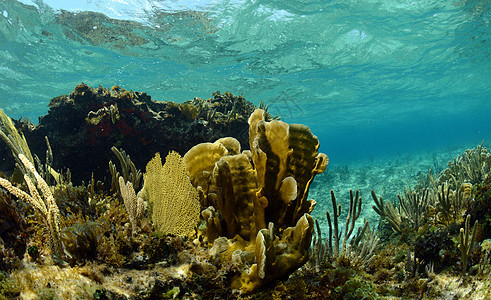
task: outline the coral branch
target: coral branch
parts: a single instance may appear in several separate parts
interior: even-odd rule
[[[132,226],[132,232],[135,233],[138,229],[138,225],[140,220],[143,215],[144,209],[144,202],[142,197],[140,197],[140,192],[137,197],[133,185],[129,180],[125,185],[125,179],[121,176],[119,178],[119,186],[126,210]]]
[[[50,188],[44,179],[41,177],[27,157],[22,154],[18,154],[19,159],[27,170],[32,173],[37,182],[37,188],[28,175],[24,173],[24,178],[31,194],[30,195],[15,187],[6,179],[0,179],[0,185],[9,191],[9,192],[23,200],[32,204],[42,215],[50,232],[50,245],[53,252],[59,258],[63,258],[63,252],[60,235],[60,213]],[[41,192],[41,195],[38,190],[38,188]]]
[[[478,221],[475,222],[471,234],[470,226],[470,222],[471,216],[467,215],[465,222],[464,228],[460,228],[460,243],[457,248],[461,251],[462,257],[462,271],[464,274],[467,270],[470,255],[471,255],[473,247],[475,240],[478,222]]]

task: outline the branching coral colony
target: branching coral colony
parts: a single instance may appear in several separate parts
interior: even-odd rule
[[[491,237],[488,231],[483,228],[479,229],[478,220],[484,218],[477,216],[474,208],[478,202],[484,210],[486,216],[490,216],[489,205],[486,195],[476,195],[476,189],[471,183],[484,188],[488,184],[489,170],[488,165],[491,161],[491,157],[486,149],[480,145],[476,148],[465,152],[463,156],[449,163],[449,167],[440,174],[437,180],[433,179],[430,172],[428,187],[419,192],[415,191],[405,191],[404,196],[397,195],[399,205],[395,206],[390,202],[386,202],[372,190],[372,196],[375,203],[373,207],[378,214],[389,223],[393,230],[411,240],[415,249],[422,248],[417,245],[422,240],[417,238],[424,236],[428,239],[432,232],[445,232],[445,235],[452,235],[449,231],[453,226],[459,226],[461,231],[458,247],[462,254],[461,261],[461,268],[464,273],[467,269],[469,256],[475,247],[475,242],[481,242],[486,238]],[[415,272],[431,263],[439,266],[441,262],[426,258],[417,259],[419,254],[415,252],[414,261]],[[481,239],[476,241],[476,233],[478,229],[481,233]],[[471,219],[473,224],[471,230]],[[490,225],[484,224],[485,227]]]
[[[380,216],[382,220],[381,225],[390,227],[393,231],[392,238],[388,243],[396,243],[399,247],[406,246],[410,249],[406,255],[406,264],[401,273],[408,287],[420,277],[428,276],[430,281],[439,273],[462,274],[477,275],[489,283],[489,251],[486,247],[491,236],[490,215],[491,217],[490,170],[491,156],[486,148],[481,144],[475,148],[467,150],[460,156],[449,163],[449,168],[441,172],[436,179],[429,173],[428,180],[420,190],[407,189],[402,196],[397,195],[398,205],[390,201],[385,201],[372,190],[373,208]],[[414,290],[426,294],[425,287]],[[489,291],[483,293],[489,295]],[[426,289],[430,289],[427,284]]]
[[[449,167],[435,178],[430,173],[426,181],[417,188],[407,188],[395,198],[399,201],[385,201],[372,190],[373,209],[381,217],[377,232],[365,220],[353,236],[354,225],[359,217],[362,199],[358,191],[349,190],[349,203],[344,231],[339,224],[342,206],[333,191],[330,191],[332,210],[327,210],[328,237],[323,241],[318,220],[308,263],[301,273],[307,280],[314,274],[322,276],[317,284],[307,287],[297,283],[298,287],[307,289],[312,297],[322,299],[358,298],[375,299],[379,296],[411,298],[438,298],[455,297],[473,299],[488,299],[491,295],[489,288],[491,284],[490,274],[491,208],[491,183],[489,167],[491,159],[488,149],[481,144],[449,163]]]

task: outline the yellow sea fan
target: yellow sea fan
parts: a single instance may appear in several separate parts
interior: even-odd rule
[[[170,234],[178,236],[187,236],[192,235],[199,220],[200,206],[198,193],[191,183],[187,169],[181,156],[176,151],[172,151],[167,155],[165,164],[163,166],[159,153],[147,164],[144,176],[144,188],[149,201],[153,206],[152,220],[157,230],[164,234]]]

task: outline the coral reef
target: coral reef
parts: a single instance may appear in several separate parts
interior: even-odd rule
[[[475,148],[467,150],[452,161],[448,162],[448,168],[441,172],[438,177],[438,183],[441,184],[447,182],[452,185],[453,189],[464,183],[476,184],[484,181],[491,176],[491,154],[486,147],[483,147],[484,141]]]
[[[239,141],[230,138],[218,140],[214,143],[199,144],[188,151],[184,157],[192,181],[201,193],[203,212],[207,227],[207,241],[219,250],[221,260],[236,260],[241,273],[232,280],[232,287],[248,293],[273,280],[288,275],[307,261],[314,223],[310,213],[315,205],[315,201],[307,199],[309,186],[315,175],[323,172],[328,164],[327,155],[318,152],[319,142],[306,126],[292,125],[276,120],[269,120],[265,110],[256,109],[249,118],[249,139],[251,150],[240,153]],[[277,231],[283,233],[278,236]]]
[[[27,194],[7,180],[2,178],[2,186],[19,199],[31,204],[47,218],[47,227],[51,237],[48,250],[42,244],[30,242],[29,261],[49,266],[50,261],[46,255],[50,248],[55,263],[66,268],[58,273],[77,272],[77,267],[95,262],[118,268],[144,269],[153,266],[165,267],[164,273],[168,273],[170,268],[178,268],[184,279],[179,284],[189,281],[189,273],[195,273],[208,278],[213,274],[223,274],[212,283],[228,286],[229,292],[247,294],[281,278],[285,278],[307,262],[315,220],[309,215],[315,205],[315,201],[307,199],[309,187],[315,175],[324,172],[328,162],[327,155],[318,152],[319,141],[305,125],[289,125],[271,117],[265,110],[258,109],[248,118],[251,150],[241,151],[241,141],[231,137],[218,139],[215,143],[202,143],[190,149],[183,159],[177,152],[170,152],[163,167],[158,155],[147,164],[143,189],[137,194],[133,185],[137,185],[140,172],[124,150],[111,147],[122,165],[122,173],[117,172],[115,164],[109,164],[112,176],[118,178],[117,190],[113,182],[112,194],[106,196],[107,190],[97,190],[93,177],[83,193],[70,183],[66,183],[53,171],[45,172],[45,176],[56,177],[56,186],[50,187],[23,154],[19,154],[20,160],[39,185],[40,193],[27,174],[23,177],[32,195]],[[227,93],[223,96],[217,93],[213,96],[216,101],[198,101],[200,109],[191,109],[188,102],[178,107],[188,115],[198,119],[203,106],[213,107],[213,115],[207,115],[209,122],[225,125],[240,117],[238,111],[246,102]],[[88,113],[86,121],[87,126],[97,126],[103,122],[117,124],[123,117],[121,111],[125,104],[115,103]],[[73,95],[52,107],[68,106],[95,90],[79,85]],[[207,226],[204,244],[201,234],[194,242],[185,238],[195,236],[200,208]],[[131,93],[114,88],[117,97],[132,100]],[[36,228],[31,236],[32,241],[41,240],[44,231]],[[169,294],[179,295],[180,286],[168,289]],[[93,296],[114,292],[97,288]],[[56,289],[49,292],[59,297],[66,293]],[[22,285],[31,291],[36,288],[24,281]],[[53,162],[52,151],[48,151],[47,162]],[[144,198],[151,204],[146,212]],[[37,159],[39,166],[48,166]],[[24,274],[25,267],[15,274]],[[220,111],[221,103],[225,103],[225,108]],[[51,150],[50,144],[46,138],[47,146]],[[118,200],[118,191],[123,201]],[[152,223],[147,217],[152,214]]]
[[[35,153],[46,153],[45,136],[49,138],[52,150],[55,155],[52,167],[57,170],[64,168],[78,171],[72,173],[72,183],[77,184],[90,179],[92,171],[98,181],[110,176],[106,164],[113,158],[110,150],[113,146],[124,149],[131,157],[137,169],[142,169],[156,152],[167,153],[172,150],[184,155],[192,146],[199,143],[212,141],[225,136],[235,136],[245,150],[248,146],[248,117],[256,107],[241,96],[235,96],[229,93],[214,93],[210,99],[196,99],[182,103],[176,103],[168,101],[154,101],[145,92],[129,91],[116,86],[109,88],[92,88],[83,83],[78,85],[69,95],[64,95],[51,99],[48,114],[40,118],[39,125],[16,121],[16,126],[21,129],[29,143],[31,150]],[[11,170],[11,165],[0,165],[1,170]],[[195,113],[189,114],[190,107]]]
[[[325,291],[325,284],[333,282],[342,275],[350,274],[362,280],[357,285],[365,288],[362,294],[353,293],[360,299],[394,298],[413,299],[444,299],[448,298],[471,299],[486,299],[490,297],[489,287],[491,286],[488,241],[489,230],[485,229],[490,212],[489,206],[489,173],[486,169],[485,159],[488,151],[482,144],[474,149],[466,150],[465,160],[453,160],[460,165],[450,164],[450,169],[443,170],[438,178],[434,178],[431,173],[413,187],[406,188],[396,196],[397,201],[386,201],[372,190],[373,209],[380,217],[378,233],[369,229],[365,222],[358,229],[363,235],[354,235],[349,241],[346,253],[355,252],[360,248],[355,246],[357,242],[366,244],[365,253],[371,253],[367,260],[351,255],[341,255],[343,251],[343,236],[338,226],[341,208],[332,190],[331,195],[333,211],[327,213],[329,233],[324,242],[319,226],[315,226],[317,233],[314,237],[309,261],[302,269],[299,277],[306,276],[313,286],[301,286],[303,294],[313,296],[304,298],[322,299],[313,295],[323,294],[323,299],[329,299],[334,291],[343,289],[345,298],[350,295],[355,287],[347,284],[349,280],[341,287],[334,283]],[[353,219],[358,217],[357,211],[353,209],[357,204],[361,206],[361,196],[350,191],[349,206],[344,234],[349,236]],[[378,245],[369,241],[377,240],[377,236],[381,236]],[[322,282],[318,280],[319,276],[326,276]]]
[[[22,190],[12,185],[13,184],[4,178],[0,178],[0,186],[18,198],[32,205],[41,215],[50,234],[50,246],[53,254],[61,258],[63,254],[60,235],[60,212],[52,193],[51,189],[41,176],[39,174],[27,157],[22,154],[18,154],[19,158],[26,170],[24,174],[24,178],[31,194],[28,194]],[[34,184],[27,172],[29,171],[35,179],[36,184]]]
[[[195,228],[199,220],[200,208],[199,197],[198,193],[191,183],[189,177],[185,164],[181,156],[176,152],[172,151],[167,156],[163,166],[159,153],[147,164],[146,171],[144,175],[144,187],[142,191],[152,206],[152,221],[157,231],[164,234],[190,236],[195,233]]]
[[[449,163],[449,168],[442,171],[438,177],[434,180],[430,170],[427,187],[421,186],[419,192],[409,189],[405,191],[405,197],[398,196],[399,204],[395,205],[390,202],[385,202],[372,191],[372,196],[375,202],[374,209],[381,217],[383,221],[387,221],[396,233],[387,243],[402,244],[409,248],[406,255],[406,262],[401,277],[405,278],[403,290],[405,294],[418,293],[427,297],[444,297],[449,294],[441,289],[440,285],[444,277],[454,277],[449,280],[459,282],[458,273],[463,274],[461,285],[465,285],[466,278],[476,274],[477,269],[486,269],[489,263],[486,256],[486,252],[481,252],[483,241],[488,234],[481,222],[485,222],[490,213],[488,195],[475,192],[485,190],[489,182],[489,172],[487,168],[488,150],[482,144],[473,149],[467,149],[463,155]],[[486,298],[485,294],[490,294],[481,287],[479,292],[464,292],[476,298]],[[483,277],[484,281],[477,284],[490,285],[489,277]],[[483,209],[475,210],[476,205]],[[457,295],[463,291],[454,291]]]
[[[491,180],[487,166],[488,149],[482,145],[466,151],[435,179],[431,173],[414,186],[399,192],[396,203],[372,192],[374,214],[381,222],[372,228],[365,219],[364,202],[360,190],[350,190],[346,202],[331,190],[323,198],[329,202],[326,227],[329,235],[323,238],[320,223],[310,215],[317,202],[308,198],[313,180],[327,168],[328,157],[319,151],[319,141],[307,126],[283,123],[262,109],[255,109],[241,97],[217,93],[210,100],[197,99],[181,104],[152,101],[143,93],[125,91],[118,87],[93,89],[80,84],[71,95],[53,99],[51,111],[36,128],[0,115],[2,139],[16,157],[17,171],[0,175],[0,299],[28,298],[133,299],[443,299],[489,299],[491,283]],[[139,143],[141,137],[167,131],[185,157],[170,151],[164,166],[156,153],[166,151],[172,144],[150,154],[160,143]],[[84,149],[98,153],[97,162],[87,167],[77,163],[70,166],[73,176],[91,180],[74,186],[62,162],[72,160]],[[198,128],[208,131],[207,140],[177,139],[177,134]],[[113,153],[120,160],[121,170],[109,161]],[[39,159],[41,145],[47,152],[45,163]],[[346,220],[343,228],[339,224],[344,203]],[[66,126],[54,130],[55,116]],[[93,177],[108,178],[107,186]],[[47,132],[53,130],[48,138],[35,135]],[[76,152],[58,154],[59,149]],[[147,164],[144,176],[139,168]],[[108,145],[96,151],[94,146]],[[25,153],[32,151],[32,161]],[[126,145],[134,152],[127,154]],[[31,141],[37,146],[29,149]]]

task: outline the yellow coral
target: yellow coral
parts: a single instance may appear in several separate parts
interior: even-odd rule
[[[491,252],[491,239],[487,239],[482,242],[481,247],[484,252]]]
[[[220,210],[227,225],[226,235],[232,239],[237,233],[244,239],[249,240],[251,236],[255,238],[258,230],[254,223],[254,203],[258,189],[255,170],[253,168],[247,155],[243,154],[227,156],[222,157],[215,165],[213,172],[213,177],[216,183],[218,196],[217,207]]]
[[[61,257],[63,256],[60,234],[60,212],[52,193],[51,189],[43,178],[39,174],[32,163],[28,159],[25,155],[19,153],[19,159],[23,164],[26,170],[30,172],[38,183],[36,185],[27,174],[24,174],[24,178],[30,192],[29,194],[14,186],[7,180],[3,178],[0,178],[0,186],[4,188],[17,197],[31,204],[41,213],[50,232],[51,236],[50,245],[52,249],[53,253]]]
[[[471,198],[472,194],[472,190],[473,186],[471,183],[462,183],[461,187],[463,191],[465,197],[467,198]]]
[[[258,185],[262,188],[261,195],[265,197],[269,203],[265,210],[270,220],[280,227],[291,226],[305,213],[310,213],[315,205],[315,201],[307,200],[308,190],[315,175],[324,172],[329,161],[326,155],[318,152],[319,146],[318,138],[313,134],[307,126],[299,124],[288,124],[277,120],[267,121],[264,110],[257,109],[249,118],[249,138],[253,163],[257,174]]]
[[[294,124],[290,125],[276,120],[268,121],[264,110],[256,109],[249,118],[249,136],[250,150],[240,151],[240,144],[234,139],[228,138],[219,140],[214,143],[203,143],[192,148],[184,157],[193,182],[207,201],[202,216],[206,220],[208,241],[213,243],[210,253],[219,256],[222,261],[232,261],[241,273],[232,279],[231,287],[245,293],[251,293],[266,283],[287,276],[307,262],[314,224],[313,218],[309,215],[316,203],[312,200],[307,200],[309,188],[315,176],[325,171],[329,158],[324,154],[318,152],[320,142],[307,126]],[[273,230],[276,225],[279,230]]]
[[[222,157],[228,154],[226,147],[221,143],[214,142],[216,143],[203,143],[196,145],[189,150],[184,156],[184,162],[190,174],[191,180],[193,184],[198,185],[200,180],[203,176],[203,172],[212,173],[215,163]]]
[[[241,152],[241,147],[240,142],[236,139],[232,137],[225,137],[217,140],[215,143],[219,143],[223,145],[227,150],[227,155],[233,155],[240,154]]]
[[[2,109],[0,109],[0,136],[6,143],[11,150],[13,154],[16,159],[20,153],[24,154],[31,163],[35,161],[32,156],[26,140],[22,132],[17,131],[11,119],[6,115]]]
[[[183,236],[194,234],[194,230],[199,220],[200,209],[199,196],[197,191],[193,186],[189,178],[189,174],[182,158],[177,152],[172,151],[167,155],[165,164],[162,165],[159,152],[147,165],[144,177],[144,188],[149,201],[153,204],[152,220],[157,230],[162,233]]]
[[[309,214],[304,214],[297,222],[295,226],[286,228],[283,232],[280,239],[274,235],[273,223],[270,223],[267,229],[261,229],[258,233],[255,242],[255,263],[250,266],[249,270],[241,273],[240,275],[233,278],[232,285],[232,289],[240,289],[242,293],[247,294],[253,292],[263,285],[276,279],[281,278],[302,266],[308,259],[308,249],[310,245],[314,224],[313,218]],[[226,257],[231,251],[235,251],[235,247],[231,247],[220,254]]]
[[[190,120],[198,119],[200,111],[199,110],[197,107],[189,103],[178,103],[177,106],[181,113]]]

